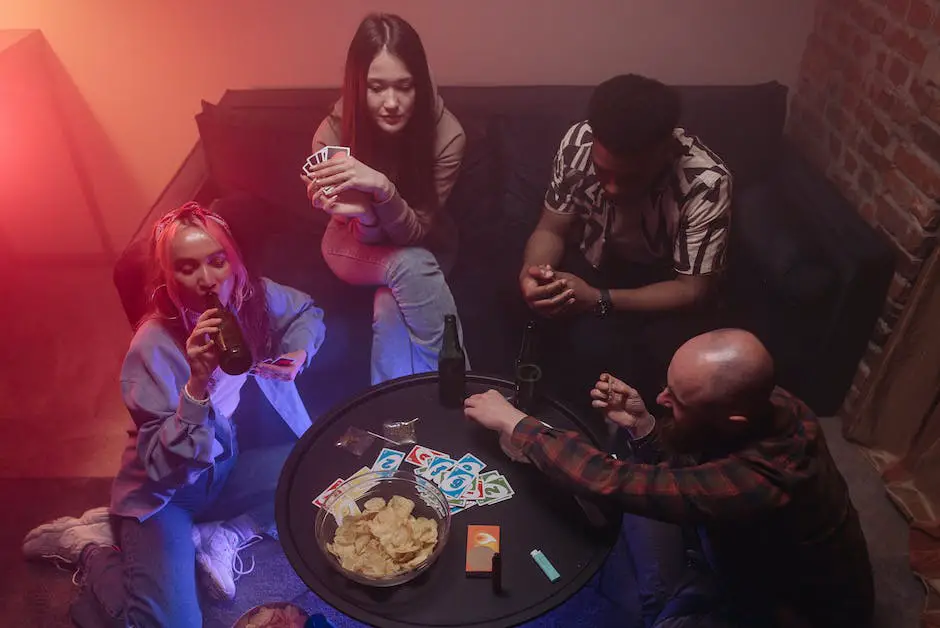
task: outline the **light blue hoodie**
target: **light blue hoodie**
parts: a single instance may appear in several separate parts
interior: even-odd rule
[[[112,489],[111,514],[145,520],[165,506],[177,490],[196,481],[202,473],[231,456],[233,431],[230,418],[215,412],[211,403],[197,404],[183,395],[182,390],[190,375],[190,368],[182,348],[161,321],[152,319],[140,326],[132,340],[122,368],[121,383],[123,398],[134,424]],[[308,295],[265,278],[261,280],[265,288],[276,355],[303,349],[307,353],[306,368],[326,337],[323,313]],[[257,378],[259,387],[281,417],[298,437],[312,424],[294,383]]]

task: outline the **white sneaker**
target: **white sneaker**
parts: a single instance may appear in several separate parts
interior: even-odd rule
[[[255,535],[242,543],[237,533],[220,523],[216,522],[196,525],[193,529],[193,539],[196,550],[196,563],[200,573],[200,577],[210,596],[221,601],[233,600],[235,596],[235,583],[241,576],[251,572],[254,568],[254,560],[252,556],[250,567],[246,569],[239,554],[242,550],[261,540],[260,536]]]
[[[83,549],[89,544],[108,545],[116,544],[110,520],[106,508],[97,508],[88,511],[78,518],[70,517],[63,517],[37,527],[27,533],[23,543],[23,553],[26,558],[43,558],[56,559],[73,564],[77,563]]]
[[[39,535],[53,533],[60,534],[70,527],[82,523],[86,524],[103,522],[108,520],[109,516],[109,512],[108,507],[104,506],[88,510],[79,517],[61,517],[40,525],[28,532],[24,539],[24,543]]]

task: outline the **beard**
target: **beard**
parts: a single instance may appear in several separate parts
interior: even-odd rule
[[[660,434],[660,441],[665,452],[669,454],[684,456],[722,449],[731,440],[731,436],[727,434],[714,422],[707,419],[696,417],[690,417],[681,422],[676,421],[671,413],[661,419]]]

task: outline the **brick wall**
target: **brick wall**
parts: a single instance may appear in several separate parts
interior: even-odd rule
[[[907,301],[911,286],[936,241],[940,208],[940,0],[817,0],[815,23],[804,52],[788,125],[788,134],[808,158],[830,178],[870,224],[886,234],[898,253],[896,270],[885,305],[842,411],[850,416],[870,374],[878,369],[882,351]]]

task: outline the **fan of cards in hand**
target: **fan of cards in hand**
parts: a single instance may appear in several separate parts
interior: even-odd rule
[[[416,444],[408,453],[384,447],[371,467],[364,467],[347,479],[338,478],[312,502],[316,506],[322,508],[331,493],[345,482],[369,471],[397,471],[403,462],[414,467],[414,474],[435,483],[447,499],[452,515],[474,506],[492,505],[513,498],[514,492],[507,479],[496,470],[483,471],[487,465],[471,453],[466,453],[457,460],[445,453]]]
[[[313,176],[312,168],[317,165],[331,158],[335,155],[341,153],[346,155],[350,155],[350,148],[341,146],[326,146],[308,157],[303,167],[304,174],[309,177]]]

